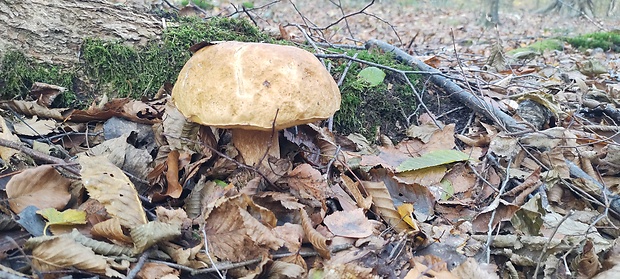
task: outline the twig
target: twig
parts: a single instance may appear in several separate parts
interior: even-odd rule
[[[128,273],[126,277],[126,279],[131,279],[135,278],[146,262],[147,259],[151,253],[151,249],[150,249],[146,251],[142,253],[142,254],[139,258],[137,263],[135,265]]]
[[[502,111],[474,95],[466,91],[456,84],[441,75],[434,74],[430,76],[431,81],[451,94],[450,97],[454,98],[471,109],[493,120],[502,127],[503,127],[509,131],[521,131],[526,129],[525,125],[516,121],[516,120]],[[409,64],[414,65],[421,70],[436,73],[441,73],[437,70],[427,65],[423,62],[411,56],[394,46],[379,40],[369,40],[367,43],[367,47],[376,46],[385,51],[394,53],[397,57],[399,59]]]
[[[538,258],[537,263],[534,274],[533,273],[533,278],[537,278],[538,271],[543,257],[546,253],[549,245],[554,238],[554,237],[559,229],[559,228],[568,218],[574,214],[574,213],[573,209],[566,214],[554,229],[553,233],[548,237],[548,241],[541,252]]]
[[[206,230],[204,226],[203,225],[201,230],[204,241],[205,254],[206,254],[209,260],[211,265],[215,270],[219,276],[219,277],[223,279],[225,278],[218,268],[210,254],[208,246],[208,241],[206,233]]]
[[[490,253],[492,241],[493,223],[495,216],[497,212],[497,206],[492,212],[488,225],[487,240],[485,245],[486,247],[486,263],[490,263]],[[493,203],[497,203],[499,207],[501,198],[506,189],[507,184],[510,179],[509,171],[512,163],[512,157],[508,162],[506,169],[505,178]],[[498,226],[499,227],[499,223]]]
[[[54,157],[32,149],[24,145],[24,144],[0,138],[0,146],[2,146],[21,151],[25,154],[37,160],[55,164],[63,168],[73,174],[79,176],[79,171],[60,158]]]

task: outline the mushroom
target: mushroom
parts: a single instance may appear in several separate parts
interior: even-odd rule
[[[232,130],[232,141],[247,165],[257,165],[266,153],[279,159],[280,155],[277,131],[290,127],[322,120],[330,117],[339,109],[341,100],[340,91],[332,76],[312,53],[296,47],[261,43],[250,43],[229,41],[206,46],[194,53],[180,72],[172,93],[172,101],[180,112],[191,121],[203,125]]]

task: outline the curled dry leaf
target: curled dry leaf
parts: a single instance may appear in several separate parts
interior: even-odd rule
[[[133,242],[131,238],[124,233],[118,218],[112,218],[105,221],[94,224],[90,232],[93,236],[100,237],[107,239],[119,245],[131,245]]]
[[[372,198],[374,205],[375,205],[380,216],[387,221],[387,222],[395,231],[399,232],[406,232],[410,230],[410,227],[401,219],[400,215],[395,208],[394,203],[386,186],[384,182],[375,182],[363,181],[362,184],[366,190]]]
[[[173,150],[168,154],[167,163],[166,179],[167,181],[167,189],[164,195],[174,198],[179,198],[184,188],[180,185],[179,180],[178,172],[179,172],[179,150]]]
[[[170,240],[180,235],[181,235],[180,227],[176,225],[163,223],[157,221],[153,221],[142,225],[132,228],[130,234],[135,246],[134,245],[134,249],[136,253],[140,253],[144,251],[153,245],[158,243],[164,241]]]
[[[18,214],[26,207],[32,205],[40,209],[50,208],[63,209],[72,197],[68,190],[72,181],[60,175],[52,166],[45,165],[26,170],[19,174],[13,176],[6,186],[6,192],[9,199],[9,205],[12,210]]]
[[[164,242],[157,245],[167,254],[178,264],[195,268],[204,268],[208,267],[208,264],[203,262],[196,259],[197,254],[202,250],[203,246],[203,241],[194,247],[186,248],[171,242]]]
[[[353,197],[359,207],[365,210],[371,209],[372,202],[372,198],[369,196],[364,197],[364,196],[360,190],[360,183],[354,181],[349,177],[343,174],[341,175],[342,183],[346,189]]]
[[[70,109],[62,108],[50,109],[45,107],[37,103],[37,101],[30,101],[12,100],[1,104],[2,108],[9,109],[23,115],[32,116],[36,115],[42,118],[50,118],[59,121],[64,121],[69,114],[74,110]]]
[[[107,242],[99,241],[89,238],[81,234],[77,229],[73,229],[71,233],[71,238],[78,243],[86,247],[90,248],[96,253],[101,255],[110,256],[118,256],[123,255],[130,256],[134,255],[132,248],[124,246],[117,245],[111,244]]]
[[[305,209],[300,209],[301,224],[303,228],[306,237],[310,242],[322,258],[327,259],[331,258],[330,250],[328,247],[330,240],[328,239],[316,230],[313,225],[312,222]]]
[[[90,196],[102,203],[110,215],[119,219],[121,225],[127,228],[132,228],[148,223],[136,190],[131,182],[125,174],[117,167],[105,158],[94,156],[87,156],[82,153],[79,157],[79,161],[82,168],[81,171],[82,181]]]

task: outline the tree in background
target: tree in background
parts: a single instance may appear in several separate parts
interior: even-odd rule
[[[592,0],[554,0],[551,4],[541,11],[541,13],[556,12],[570,15],[575,16],[581,16],[594,17],[594,4]],[[614,1],[610,1],[610,7],[615,5]]]
[[[499,16],[498,12],[499,10],[499,0],[485,0],[484,3],[484,7],[483,11],[484,11],[480,20],[481,23],[486,26],[494,26],[499,24]]]

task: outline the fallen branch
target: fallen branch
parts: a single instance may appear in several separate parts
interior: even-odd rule
[[[527,129],[527,125],[518,122],[512,117],[475,95],[465,90],[447,78],[441,75],[440,71],[409,55],[401,49],[382,41],[378,40],[369,40],[366,44],[367,49],[373,46],[378,47],[386,52],[392,52],[400,60],[416,67],[423,72],[428,72],[429,80],[446,91],[450,97],[460,102],[464,105],[470,108],[475,112],[483,115],[491,119],[502,127],[511,132],[519,132]]]

